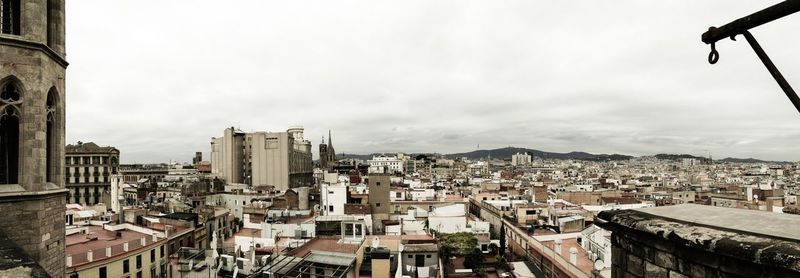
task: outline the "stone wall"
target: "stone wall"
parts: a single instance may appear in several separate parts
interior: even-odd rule
[[[64,213],[65,207],[65,192],[57,194],[41,195],[32,198],[0,197],[0,220],[2,232],[19,246],[53,277],[64,277],[65,263],[65,243],[64,239],[65,231]]]
[[[672,209],[698,210],[702,213],[711,214],[720,213],[720,218],[746,210],[718,208],[695,205],[681,205],[684,207],[662,207],[655,210],[649,209],[647,214],[637,210],[613,211],[604,212],[599,215],[600,226],[612,231],[612,277],[791,277],[800,277],[800,243],[790,239],[735,230],[728,226],[724,227],[710,226],[668,218],[663,218],[656,214],[649,214],[655,211],[660,212]],[[765,218],[760,220],[768,226],[772,213],[761,213],[753,216]]]
[[[21,0],[21,31],[18,35],[0,34],[0,83],[13,82],[20,90],[21,104],[15,104],[20,112],[18,178],[16,184],[0,184],[0,229],[14,244],[20,248],[52,277],[65,277],[65,213],[66,191],[64,184],[65,71],[67,66],[64,50],[64,0]],[[47,115],[47,98],[50,91],[55,92],[54,137],[50,168],[52,175],[47,179]],[[0,265],[1,270],[10,265]]]

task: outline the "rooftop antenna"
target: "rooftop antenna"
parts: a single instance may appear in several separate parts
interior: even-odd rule
[[[743,35],[749,44],[797,110],[800,112],[800,99],[793,89],[761,47],[749,30],[772,21],[800,11],[800,0],[787,0],[767,8],[736,20],[720,27],[709,27],[708,31],[702,34],[701,40],[706,44],[710,44],[711,50],[708,57],[708,62],[713,65],[718,61],[720,56],[718,52],[715,48],[715,43],[723,39],[728,38],[735,41],[737,35]]]

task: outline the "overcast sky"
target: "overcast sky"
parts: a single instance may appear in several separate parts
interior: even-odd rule
[[[721,59],[715,66],[706,62],[709,49],[699,37],[711,25],[718,26],[778,2],[745,0],[619,1],[233,1],[79,0],[67,2],[67,142],[88,141],[120,148],[123,163],[189,161],[196,150],[209,159],[210,137],[221,135],[225,127],[235,126],[247,131],[284,131],[289,125],[303,125],[316,153],[321,138],[331,128],[337,153],[406,152],[450,153],[513,146],[560,152],[577,151],[647,155],[665,152],[784,160],[800,161],[800,116],[744,40],[718,42]],[[800,35],[800,13],[751,30],[791,83],[800,89]]]

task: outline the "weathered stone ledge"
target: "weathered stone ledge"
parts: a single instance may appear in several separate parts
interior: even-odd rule
[[[693,250],[702,255],[695,258],[700,263],[713,269],[721,267],[719,261],[730,261],[727,267],[736,267],[738,260],[757,264],[762,273],[765,268],[778,268],[800,273],[800,241],[791,236],[800,236],[793,231],[800,226],[800,216],[787,216],[774,213],[746,211],[742,210],[695,205],[672,206],[635,210],[622,210],[601,212],[598,217],[598,225],[621,235],[617,242],[622,244],[622,249],[630,251],[635,255],[638,247],[624,245],[638,243],[668,252],[677,253],[689,253]],[[736,226],[748,221],[757,221],[760,227],[748,227],[744,232]],[[756,217],[760,219],[741,219],[741,217]],[[638,252],[643,256],[647,256],[646,252]]]

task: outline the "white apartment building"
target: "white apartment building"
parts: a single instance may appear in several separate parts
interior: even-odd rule
[[[532,158],[530,154],[524,153],[522,154],[518,153],[514,155],[512,155],[512,166],[523,166],[530,165],[532,162]]]
[[[344,215],[344,204],[347,203],[347,197],[348,187],[344,185],[323,183],[321,186],[320,195],[320,210],[322,215]]]
[[[404,173],[403,165],[404,165],[403,161],[396,156],[392,155],[379,155],[377,156],[373,156],[373,159],[368,161],[369,166],[369,173],[386,173],[390,174],[397,173]]]

